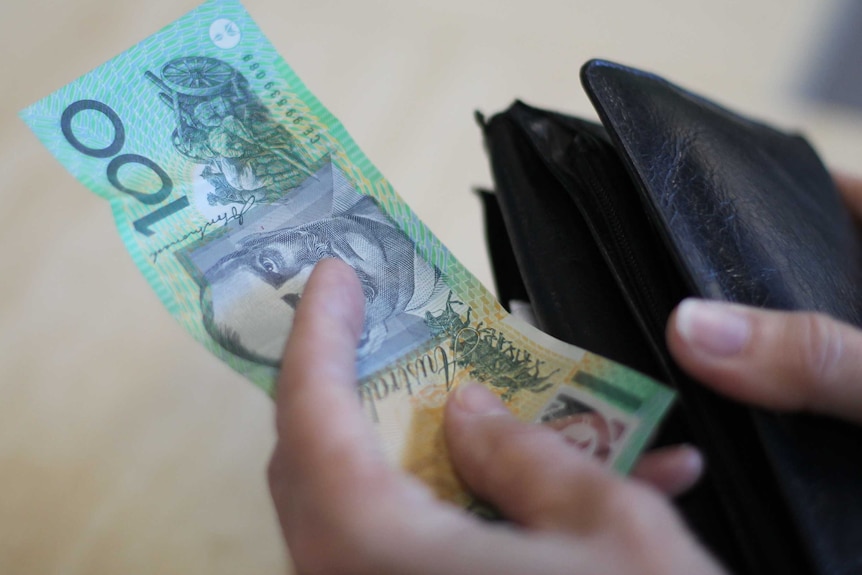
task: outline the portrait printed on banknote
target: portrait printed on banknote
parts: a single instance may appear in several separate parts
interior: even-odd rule
[[[612,463],[619,451],[635,422],[622,411],[573,386],[561,386],[539,413],[537,420],[557,431],[570,443],[601,462]]]
[[[176,123],[171,142],[176,151],[196,164],[193,204],[220,222],[207,233],[224,224],[229,230],[207,235],[177,255],[199,284],[203,324],[211,337],[224,349],[250,361],[277,366],[303,289],[315,263],[332,256],[351,264],[360,280],[366,302],[366,325],[359,349],[361,372],[381,366],[431,337],[422,317],[445,289],[440,273],[417,255],[413,242],[387,218],[373,198],[359,194],[328,156],[313,158],[282,125],[274,121],[266,106],[256,97],[242,73],[219,59],[191,56],[172,59],[155,72],[146,73],[163,103],[173,110]]]
[[[439,496],[465,505],[469,498],[448,463],[440,433],[446,396],[469,378],[491,387],[520,417],[543,420],[620,472],[628,472],[674,395],[655,382],[614,363],[557,340],[509,316],[488,290],[449,252],[387,182],[346,131],[273,48],[238,0],[208,0],[205,4],[87,74],[22,111],[21,116],[56,157],[82,183],[109,203],[120,237],[157,296],[189,334],[267,393],[273,394],[282,351],[313,266],[323,258],[339,258],[354,268],[365,300],[365,325],[357,353],[357,396],[378,431],[386,457],[421,477]]]
[[[232,353],[249,360],[270,365],[278,364],[302,291],[315,264],[323,258],[339,258],[352,266],[358,276],[365,298],[365,328],[358,351],[361,372],[369,373],[428,340],[432,335],[424,319],[426,312],[439,309],[448,292],[439,272],[417,254],[413,242],[384,215],[373,198],[357,193],[340,170],[331,163],[327,163],[295,189],[288,192],[279,200],[257,207],[229,225],[229,231],[189,249],[182,256],[191,265],[201,288],[201,305],[204,325],[215,341]]]

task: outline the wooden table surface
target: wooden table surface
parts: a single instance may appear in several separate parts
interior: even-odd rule
[[[0,42],[4,80],[0,95],[0,506],[0,573],[17,575],[276,574],[291,570],[266,489],[265,468],[273,443],[272,402],[194,342],[164,310],[128,256],[116,232],[108,206],[71,177],[35,139],[16,112],[81,75],[195,7],[195,0],[108,1],[9,0],[0,6]],[[352,2],[289,0],[247,0],[246,6],[284,56],[425,221],[482,281],[491,284],[478,207],[470,187],[491,183],[480,135],[470,116],[476,107],[491,114],[515,99],[593,117],[576,75],[581,63],[597,55],[653,70],[752,115],[807,132],[831,163],[851,170],[862,158],[862,120],[851,112],[821,109],[797,96],[799,84],[816,59],[840,1],[773,0],[617,2],[550,0],[514,3],[495,0],[356,0]]]

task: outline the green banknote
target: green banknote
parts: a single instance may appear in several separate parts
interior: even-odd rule
[[[43,143],[79,181],[109,202],[121,237],[133,259],[170,313],[205,347],[270,394],[296,306],[313,265],[324,257],[340,257],[356,270],[366,298],[366,326],[357,355],[359,401],[376,426],[389,457],[429,483],[442,497],[467,502],[449,467],[441,434],[442,408],[446,396],[464,380],[478,380],[499,394],[519,417],[552,425],[574,443],[622,473],[629,469],[672,400],[672,393],[652,380],[612,362],[552,338],[509,315],[494,298],[448,251],[401,199],[347,133],[276,52],[243,7],[236,0],[211,0],[122,54],[20,113]]]

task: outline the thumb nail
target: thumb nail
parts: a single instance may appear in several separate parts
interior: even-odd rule
[[[455,399],[458,406],[464,411],[475,414],[487,414],[508,413],[508,410],[503,403],[496,395],[481,384],[471,382],[460,385],[455,392]]]
[[[728,304],[694,299],[686,299],[678,307],[675,321],[677,332],[692,348],[704,354],[719,357],[729,357],[740,353],[750,338],[752,330],[751,321],[745,313]]]

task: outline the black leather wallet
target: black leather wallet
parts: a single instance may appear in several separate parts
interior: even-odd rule
[[[734,573],[845,574],[862,572],[862,428],[818,416],[778,414],[755,409],[724,399],[686,377],[669,357],[663,336],[670,311],[685,296],[692,295],[778,309],[821,311],[862,326],[862,262],[858,232],[824,166],[806,140],[736,114],[656,76],[597,59],[582,67],[581,80],[602,122],[598,124],[517,103],[482,124],[495,182],[495,193],[483,193],[489,242],[500,301],[528,299],[542,330],[652,375],[678,389],[679,401],[660,434],[658,442],[692,441],[707,454],[708,469],[704,482],[677,503],[695,532]]]

